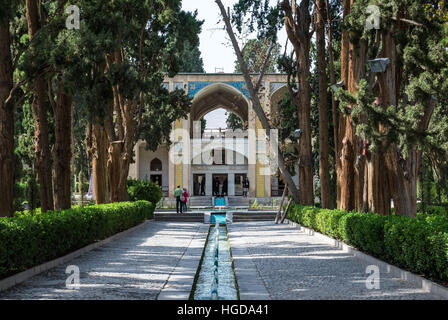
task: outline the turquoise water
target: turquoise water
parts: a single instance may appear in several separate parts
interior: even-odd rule
[[[226,213],[218,214],[211,214],[211,224],[216,224],[217,221],[220,224],[225,224],[226,222]]]
[[[194,297],[194,300],[237,300],[237,293],[232,265],[229,245],[227,241],[227,230],[225,226],[220,226],[217,228],[211,225],[209,234],[208,241],[196,286]]]
[[[225,199],[223,198],[215,198],[215,207],[217,206],[221,207],[225,207]]]

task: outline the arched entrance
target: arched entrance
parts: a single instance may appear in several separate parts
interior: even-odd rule
[[[193,131],[193,122],[198,121],[207,114],[217,109],[222,108],[239,116],[243,122],[248,122],[249,106],[249,101],[243,93],[231,85],[224,83],[215,83],[209,85],[198,92],[194,95],[193,102],[190,114],[190,127]]]
[[[249,175],[248,152],[248,136],[247,131],[239,131],[235,133],[231,129],[207,127],[200,140],[200,153],[193,152],[191,172],[193,195],[198,196],[210,196],[215,195],[238,196],[242,195],[242,179]],[[243,122],[248,123],[249,119],[249,101],[243,93],[231,85],[224,83],[213,83],[198,91],[194,96],[190,117],[190,135],[194,137],[194,126],[199,124],[200,119],[213,111],[221,108],[238,116]],[[193,139],[193,148],[198,147],[197,140]]]

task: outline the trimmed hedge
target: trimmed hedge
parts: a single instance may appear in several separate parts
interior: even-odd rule
[[[145,201],[137,201],[88,206],[59,211],[50,211],[34,215],[20,214],[11,218],[5,217],[0,219],[0,278],[19,272],[74,251],[87,245],[137,225],[147,219],[152,218],[155,207],[152,203]]]
[[[349,213],[339,210],[331,210],[299,205],[293,205],[288,212],[288,218],[293,221],[317,231],[343,241],[365,252],[404,268],[417,273],[444,281],[448,281],[448,217],[432,215],[419,215],[415,218],[399,216],[386,216],[370,213]]]
[[[447,216],[448,218],[448,204],[443,204],[441,205],[428,205],[427,204],[425,213],[430,214],[443,216]],[[417,211],[419,212],[423,212],[423,205],[420,203],[418,203],[417,206]]]
[[[152,203],[156,204],[160,201],[163,196],[162,189],[155,183],[147,180],[129,179],[127,181],[127,189],[129,196],[130,201],[146,200]]]

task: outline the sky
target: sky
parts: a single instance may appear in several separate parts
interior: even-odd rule
[[[221,20],[218,6],[214,0],[183,0],[182,3],[183,10],[188,11],[198,11],[198,20],[204,20],[200,37],[200,48],[206,73],[212,73],[223,70],[226,74],[234,72],[235,63],[236,57],[232,46],[224,28],[224,24]],[[218,109],[205,116],[207,123],[207,127],[212,128],[226,128],[226,122],[225,109]],[[284,44],[286,40],[286,32],[282,29],[279,33],[279,43]],[[236,0],[222,0],[225,7],[232,7]],[[248,38],[256,38],[255,33]],[[272,0],[273,3],[277,0]],[[220,68],[220,70],[215,69]]]

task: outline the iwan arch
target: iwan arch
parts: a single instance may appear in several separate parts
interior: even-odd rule
[[[227,196],[232,197],[242,196],[242,181],[245,176],[249,179],[249,198],[265,198],[281,195],[283,184],[274,172],[266,176],[266,168],[270,166],[271,152],[261,131],[261,125],[253,109],[243,75],[218,73],[216,74],[179,74],[172,78],[166,78],[164,84],[168,90],[183,89],[194,100],[188,119],[179,119],[172,124],[172,144],[169,149],[164,144],[155,152],[146,150],[144,141],[139,141],[135,148],[135,163],[131,165],[129,177],[141,179],[150,179],[160,184],[166,196],[172,198],[177,185],[187,188],[190,194],[195,197],[212,197],[214,189],[211,181],[218,179],[221,183],[227,179]],[[248,128],[235,137],[233,136],[234,145],[230,147],[226,138],[226,130],[212,129],[204,131],[200,143],[197,138],[200,133],[199,121],[206,114],[218,108],[223,108],[236,114],[244,121]],[[268,115],[276,110],[279,102],[285,93],[287,76],[280,74],[265,74],[259,93],[265,111]],[[227,131],[227,138],[231,135]]]

